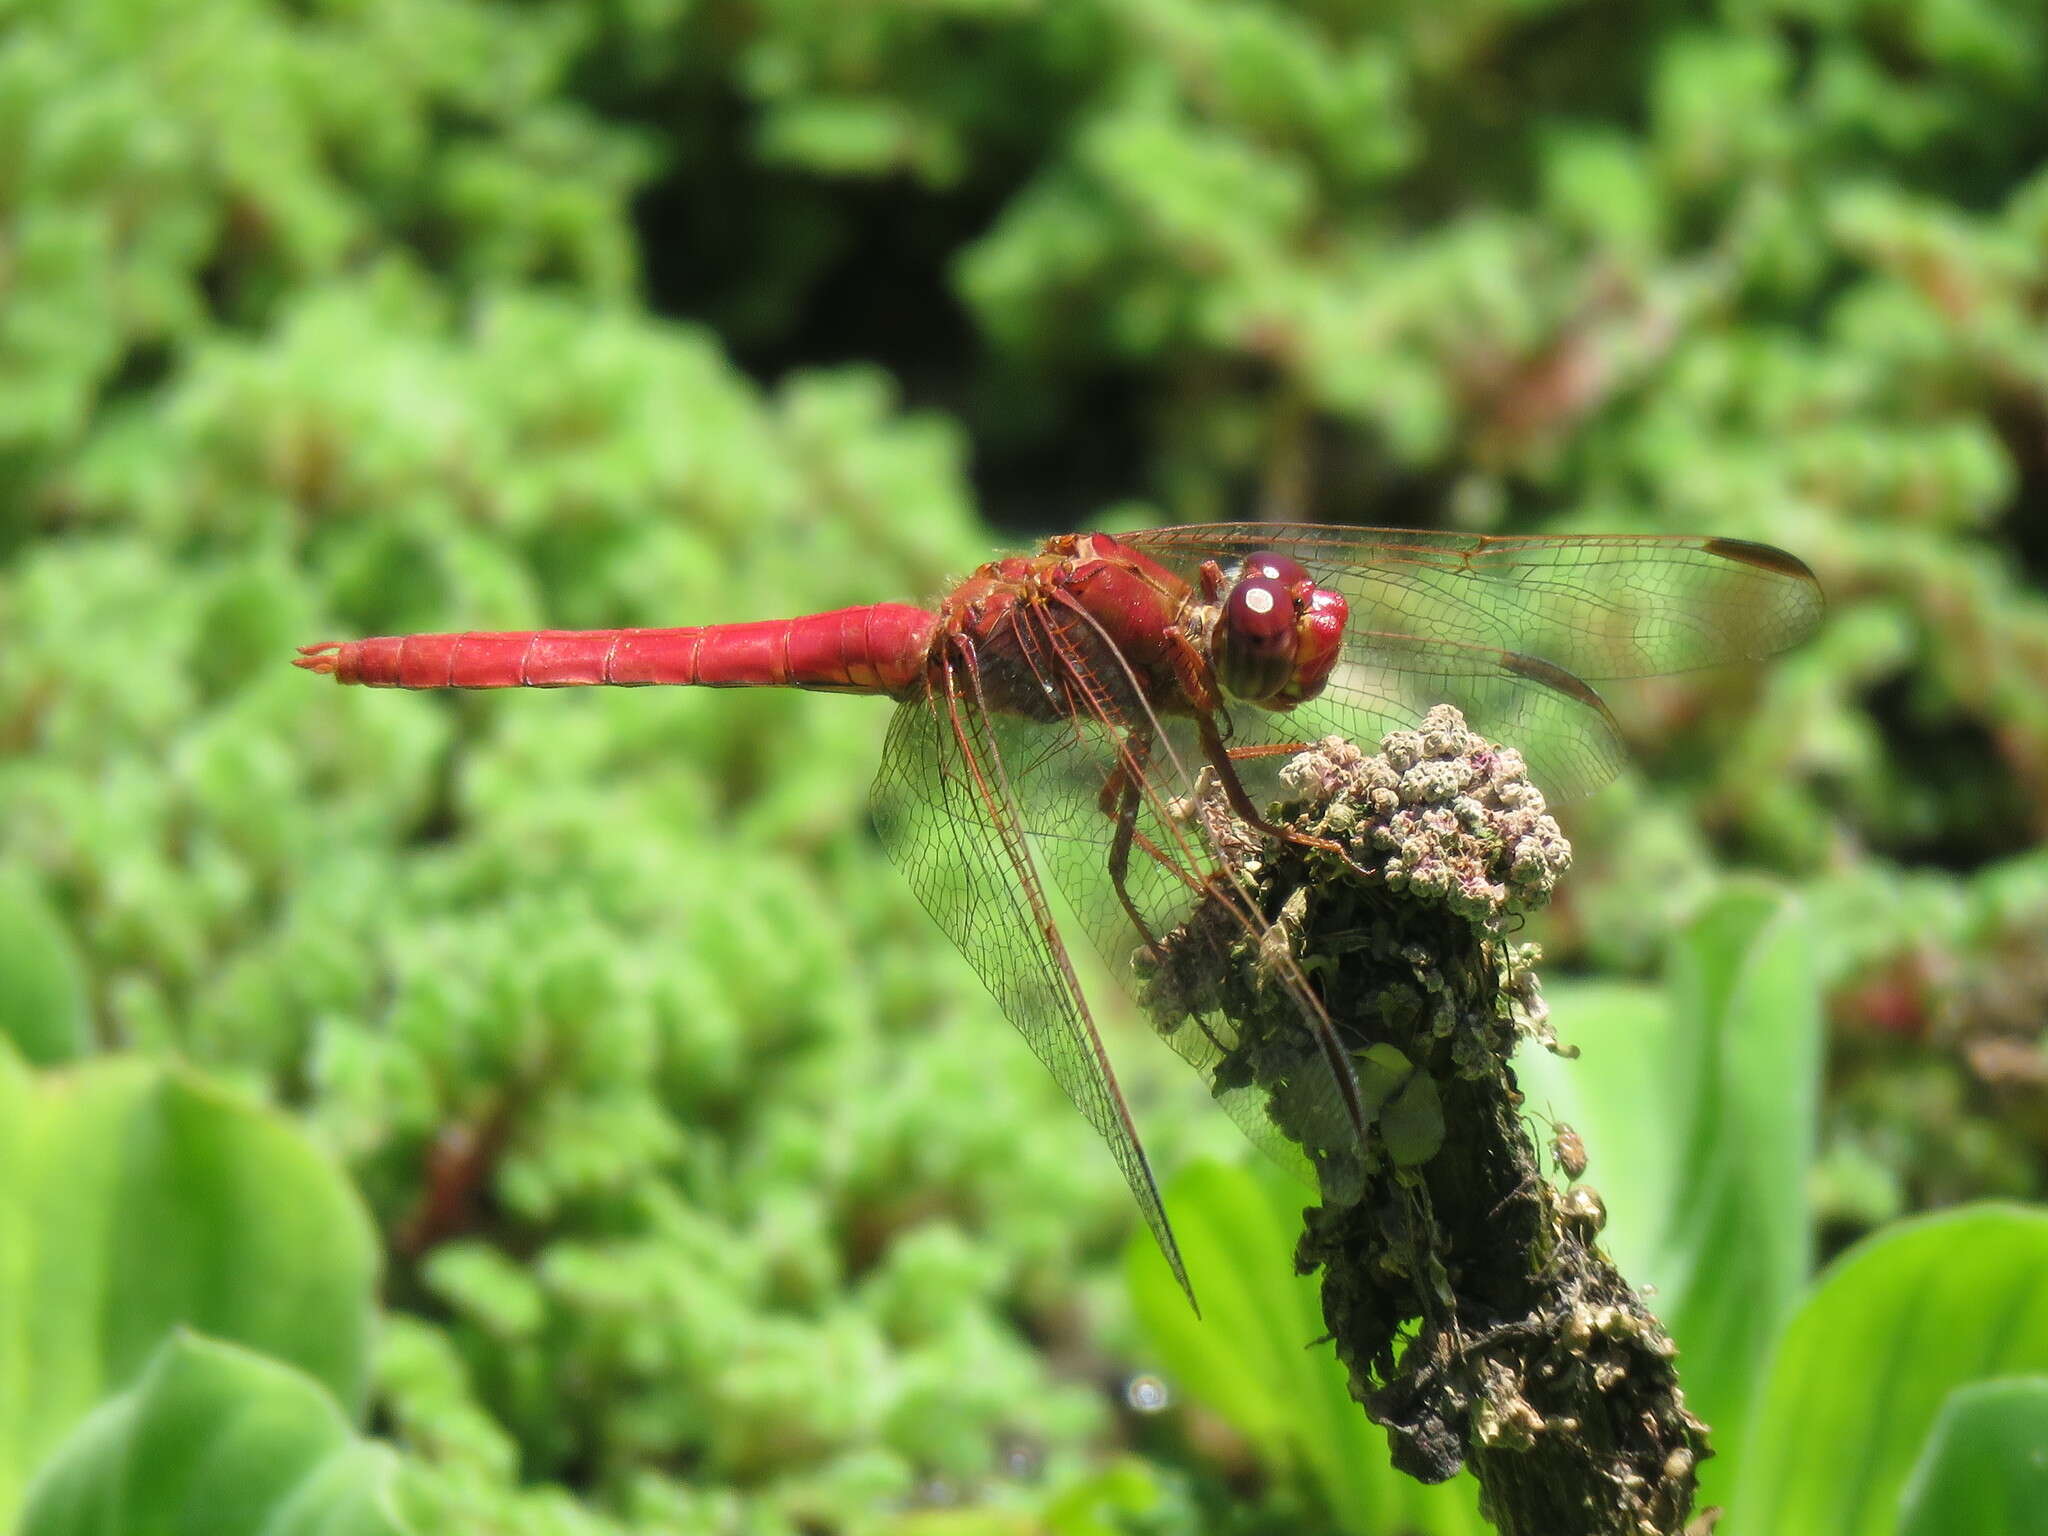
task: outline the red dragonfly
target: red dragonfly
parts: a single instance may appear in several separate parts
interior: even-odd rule
[[[1474,730],[1521,750],[1537,783],[1558,798],[1590,793],[1616,774],[1625,755],[1614,719],[1590,684],[1767,657],[1800,641],[1822,614],[1821,590],[1803,562],[1771,546],[1723,538],[1643,536],[1505,537],[1261,523],[1050,537],[1039,551],[986,563],[928,608],[888,602],[791,619],[686,628],[409,635],[305,646],[296,664],[348,684],[419,689],[595,685],[776,686],[889,696],[898,702],[872,798],[879,835],[922,901],[1112,1151],[1177,1278],[1189,1284],[1145,1156],[1048,900],[1048,876],[1127,988],[1140,992],[1143,957],[1201,906],[1220,947],[1263,931],[1260,916],[1189,810],[1203,770],[1243,824],[1269,834],[1260,791],[1285,758],[1332,733],[1370,745],[1440,702],[1459,706]],[[1276,977],[1303,1020],[1297,1092],[1321,1109],[1330,1148],[1363,1137],[1365,1121],[1349,1059],[1311,982],[1282,958]],[[1220,1016],[1167,1018],[1156,988],[1146,1000],[1156,1026],[1260,1145],[1297,1164],[1232,1061],[1233,1036]]]

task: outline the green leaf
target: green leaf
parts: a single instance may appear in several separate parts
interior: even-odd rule
[[[91,1049],[91,1018],[88,983],[83,958],[62,918],[49,902],[36,876],[24,866],[0,867],[0,1037],[10,1038],[28,1061],[38,1065],[52,1065],[76,1058]]]
[[[1440,1096],[1435,1080],[1425,1073],[1416,1073],[1394,1099],[1380,1113],[1380,1130],[1389,1155],[1397,1167],[1415,1167],[1430,1160],[1442,1146],[1446,1131]]]
[[[1136,1309],[1157,1357],[1157,1370],[1174,1391],[1195,1398],[1239,1429],[1269,1465],[1309,1480],[1343,1530],[1369,1536],[1396,1529],[1432,1536],[1484,1531],[1469,1475],[1439,1487],[1426,1487],[1392,1469],[1384,1435],[1351,1397],[1346,1376],[1324,1336],[1317,1282],[1293,1272],[1292,1257],[1306,1192],[1273,1173],[1206,1162],[1190,1166],[1166,1191],[1166,1204],[1204,1312],[1195,1318],[1154,1244],[1133,1240],[1125,1256]]]
[[[105,1059],[62,1071],[35,1075],[0,1043],[0,1521],[15,1509],[23,1481],[53,1444],[107,1394],[128,1384],[170,1330],[181,1324],[239,1342],[307,1371],[356,1412],[365,1395],[378,1249],[368,1216],[345,1177],[282,1116],[238,1099],[190,1072],[134,1060]]]
[[[1365,1114],[1370,1118],[1413,1076],[1413,1062],[1393,1044],[1381,1042],[1371,1045],[1357,1057],[1355,1064],[1359,1081],[1359,1093]]]
[[[1690,1407],[1720,1433],[1722,1447],[1738,1445],[1764,1359],[1806,1288],[1813,1267],[1812,1228],[1805,1187],[1817,1140],[1823,1032],[1814,938],[1803,904],[1769,887],[1743,884],[1720,895],[1682,934],[1669,965],[1681,1074],[1665,1098],[1681,1125],[1681,1189],[1649,1277],[1659,1288],[1658,1310],[1681,1348],[1679,1367]],[[1709,1491],[1732,1470],[1724,1449],[1720,1464],[1701,1469]]]
[[[1898,1536],[2039,1536],[2048,1531],[2048,1425],[2048,1376],[1975,1383],[1952,1392],[1941,1409],[1905,1491]]]
[[[134,1386],[97,1408],[64,1442],[30,1489],[18,1536],[348,1536],[398,1536],[405,1528],[390,1507],[388,1490],[395,1458],[389,1450],[356,1437],[335,1400],[312,1378],[257,1353],[180,1331],[158,1349]]]
[[[1973,1382],[2048,1370],[2048,1211],[1989,1203],[1945,1212],[1895,1227],[1858,1245],[1832,1268],[1803,1304],[1779,1343],[1750,1432],[1728,1527],[1752,1536],[1878,1536],[1893,1531],[1900,1493],[1916,1454],[1952,1392]]]
[[[1716,1458],[1701,1469],[1707,1499],[1728,1487],[1764,1357],[1805,1289],[1811,1265],[1811,1229],[1805,1186],[1816,1138],[1822,1028],[1811,925],[1800,902],[1764,884],[1745,882],[1726,887],[1678,937],[1670,953],[1665,1000],[1636,988],[1552,988],[1552,1017],[1563,1038],[1582,1049],[1570,1064],[1531,1055],[1518,1065],[1532,1106],[1561,1105],[1589,1149],[1588,1181],[1601,1192],[1610,1216],[1602,1238],[1633,1284],[1653,1289],[1652,1304],[1680,1347],[1679,1367],[1689,1404],[1715,1431]]]
[[[1580,1051],[1576,1059],[1565,1060],[1537,1047],[1524,1050],[1514,1065],[1538,1142],[1545,1142],[1555,1123],[1569,1124],[1582,1136],[1590,1161],[1584,1180],[1598,1188],[1610,1213],[1600,1240],[1626,1275],[1641,1284],[1654,1268],[1660,1236],[1679,1191],[1679,1154],[1663,1080],[1674,1034],[1670,1007],[1663,989],[1632,983],[1567,981],[1544,986],[1552,1021],[1563,1040]]]

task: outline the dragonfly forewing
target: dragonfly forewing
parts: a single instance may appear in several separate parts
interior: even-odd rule
[[[1555,799],[1589,794],[1611,780],[1627,758],[1612,717],[1590,683],[1679,672],[1775,655],[1811,633],[1825,610],[1820,587],[1804,564],[1778,550],[1737,540],[1686,536],[1574,535],[1516,537],[1277,524],[1232,524],[1155,530],[1126,540],[1191,579],[1207,559],[1226,564],[1267,550],[1294,557],[1351,605],[1341,660],[1322,694],[1278,721],[1250,722],[1247,737],[1337,733],[1368,744],[1387,730],[1410,727],[1435,703],[1457,704],[1475,730],[1521,750],[1537,783]]]

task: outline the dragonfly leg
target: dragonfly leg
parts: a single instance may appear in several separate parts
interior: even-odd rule
[[[1114,808],[1109,812],[1115,817],[1116,827],[1109,855],[1109,873],[1116,896],[1155,964],[1163,967],[1167,961],[1164,950],[1129,893],[1127,882],[1130,856],[1134,842],[1138,837],[1136,823],[1141,800],[1137,774],[1142,772],[1143,756],[1149,749],[1149,736],[1138,750],[1136,772],[1121,762],[1105,789],[1105,796],[1115,791]]]
[[[1144,800],[1141,777],[1149,760],[1153,739],[1149,731],[1133,735],[1117,766],[1108,779],[1099,800],[1102,811],[1116,820],[1108,867],[1115,894],[1155,963],[1165,963],[1165,951],[1131,896],[1127,884],[1130,856],[1134,846],[1200,895],[1205,894],[1214,875],[1199,884],[1149,838],[1137,830],[1137,817]]]
[[[1130,857],[1134,846],[1175,875],[1185,875],[1150,839],[1137,831],[1137,816],[1143,801],[1139,777],[1150,754],[1151,738],[1148,732],[1112,774],[1102,793],[1102,808],[1117,821],[1110,852],[1108,869],[1115,894],[1156,967],[1163,971],[1169,963],[1166,952],[1129,892],[1127,883]],[[1221,1058],[1228,1050],[1203,1018],[1191,1011],[1187,1014]],[[1224,876],[1216,872],[1207,877],[1197,894],[1205,894]]]
[[[1247,826],[1266,837],[1336,855],[1356,874],[1370,878],[1374,873],[1358,864],[1337,841],[1270,823],[1254,806],[1234,766],[1240,750],[1245,756],[1266,755],[1263,748],[1233,750],[1226,745],[1210,712],[1198,712],[1196,716],[1201,742],[1231,811]]]
[[[1232,762],[1244,761],[1276,756],[1295,756],[1308,749],[1309,743],[1298,741],[1290,741],[1228,747],[1227,754]]]
[[[1337,855],[1353,873],[1369,877],[1372,873],[1351,858],[1336,841],[1274,825],[1258,813],[1233,765],[1237,760],[1300,750],[1295,744],[1260,744],[1239,748],[1229,747],[1215,720],[1221,700],[1207,662],[1178,626],[1168,633],[1177,646],[1178,669],[1188,698],[1197,702],[1195,717],[1203,750],[1216,774],[1232,812],[1247,826],[1269,838]]]

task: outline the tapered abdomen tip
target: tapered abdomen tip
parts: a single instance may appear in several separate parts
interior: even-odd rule
[[[329,675],[336,671],[342,642],[322,642],[317,644],[299,647],[299,654],[292,660],[295,666],[318,674]]]

